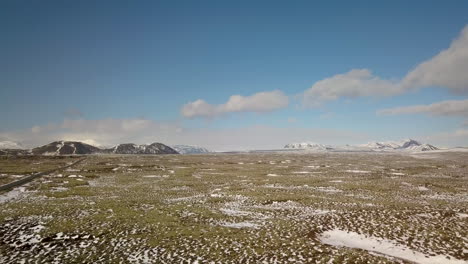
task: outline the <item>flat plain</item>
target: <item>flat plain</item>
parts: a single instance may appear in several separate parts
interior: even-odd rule
[[[86,160],[71,168],[47,175],[12,190],[0,192],[0,263],[315,263],[468,263],[468,153],[439,153],[417,154],[383,153],[286,153],[210,154],[192,155],[88,155]],[[76,157],[3,157],[0,161],[0,185],[33,173],[63,166],[80,158]]]

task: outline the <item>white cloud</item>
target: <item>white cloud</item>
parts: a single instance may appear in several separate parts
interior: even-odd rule
[[[346,97],[350,98],[363,96],[372,97],[392,96],[412,90],[425,87],[434,86],[439,86],[447,89],[451,92],[458,95],[463,95],[468,94],[468,24],[461,32],[458,38],[453,41],[448,49],[441,51],[440,53],[428,60],[419,64],[400,81],[382,79],[374,75],[367,69],[355,69],[343,74],[338,74],[328,78],[319,81],[314,84],[302,94],[302,105],[308,107],[315,107],[325,102],[335,100],[341,97]]]
[[[447,88],[454,94],[468,94],[468,26],[465,27],[457,38],[453,41],[448,49],[441,51],[439,54],[415,67],[412,71],[408,73],[401,83],[405,87],[416,87],[439,86]]]
[[[181,110],[181,114],[185,117],[191,118],[196,117],[202,116],[203,117],[213,117],[217,115],[221,114],[221,112],[219,108],[219,106],[214,106],[209,104],[203,100],[200,99],[193,102],[188,103],[183,106]]]
[[[200,99],[184,105],[181,110],[181,114],[185,117],[191,118],[198,117],[213,117],[232,112],[268,112],[287,107],[289,103],[289,98],[282,92],[278,90],[265,92],[260,92],[250,96],[232,95],[226,103],[218,105],[212,105]]]
[[[391,81],[380,79],[379,77],[375,76],[367,69],[354,69],[344,74],[338,74],[329,78],[324,79],[315,83],[313,86],[305,91],[302,98],[302,102],[304,106],[315,107],[327,101],[335,100],[341,97],[345,97],[352,98],[364,96],[388,96],[397,94],[402,92],[401,89],[397,83]]]
[[[379,109],[378,114],[388,115],[407,114],[414,114],[421,113],[428,114],[432,116],[453,116],[468,117],[468,99],[466,100],[453,100],[443,101],[427,105],[417,105],[402,107],[398,107],[380,110]]]

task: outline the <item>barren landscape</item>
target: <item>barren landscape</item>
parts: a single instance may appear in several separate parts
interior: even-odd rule
[[[202,154],[195,155],[90,155],[82,162],[70,168],[40,177],[22,186],[0,193],[0,263],[77,263],[81,262],[148,263],[468,263],[468,153],[321,153],[285,152],[281,153]],[[34,173],[63,166],[77,160],[80,156],[67,157],[26,156],[22,157],[3,157],[0,161],[0,179],[3,184]]]

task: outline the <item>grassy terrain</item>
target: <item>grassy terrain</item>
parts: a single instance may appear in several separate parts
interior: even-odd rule
[[[254,154],[169,155],[161,156],[90,156],[76,167],[37,179],[21,191],[0,194],[4,199],[0,201],[0,263],[37,261],[64,263],[91,262],[158,263],[210,263],[378,263],[405,262],[401,260],[357,249],[330,246],[321,242],[320,235],[327,230],[337,229],[390,240],[427,255],[444,255],[449,259],[468,260],[468,155],[461,153],[447,153],[444,157],[398,155],[394,154],[324,153],[315,154],[260,153]],[[0,159],[0,173],[20,173],[57,166],[71,160],[41,157],[39,165],[29,160]]]
[[[0,156],[0,185],[6,184],[10,182],[14,181],[34,173],[46,171],[54,169],[60,167],[64,166],[77,160],[77,157],[71,157],[59,156],[55,157],[39,156]]]

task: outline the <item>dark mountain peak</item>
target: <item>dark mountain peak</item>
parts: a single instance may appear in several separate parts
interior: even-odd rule
[[[74,141],[55,141],[50,143],[43,146],[32,149],[32,153],[36,155],[63,155],[84,154],[88,154],[99,153],[101,150],[98,148],[88,144],[82,142]]]
[[[416,147],[422,145],[421,143],[413,139],[409,139],[405,140],[401,146],[401,148],[405,149],[407,148]]]
[[[108,152],[118,154],[178,154],[178,152],[164,144],[156,142],[149,145],[144,144],[140,145],[135,144],[131,143],[120,144],[111,149],[106,150],[105,152]]]

